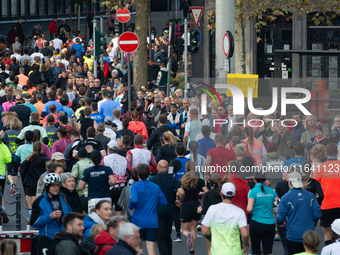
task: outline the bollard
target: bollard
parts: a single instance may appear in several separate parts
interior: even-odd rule
[[[21,195],[18,191],[16,194],[16,231],[20,231],[21,227]]]

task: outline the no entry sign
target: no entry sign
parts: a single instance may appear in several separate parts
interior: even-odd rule
[[[121,35],[118,40],[118,44],[120,48],[123,52],[131,53],[135,51],[138,48],[139,44],[139,40],[137,36],[134,33],[130,32],[126,32],[122,34]]]
[[[122,23],[125,23],[129,21],[131,16],[130,11],[126,8],[121,9],[121,8],[117,10],[116,15],[117,20]]]
[[[228,31],[224,34],[223,41],[223,49],[225,57],[230,58],[233,56],[234,50],[234,41],[232,33],[229,31]]]

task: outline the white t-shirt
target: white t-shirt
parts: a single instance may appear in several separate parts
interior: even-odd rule
[[[116,133],[110,128],[105,128],[105,130],[103,134],[108,137],[112,140],[116,141]]]
[[[214,205],[210,206],[201,224],[210,227],[212,237],[213,235],[211,246],[211,255],[231,254],[236,255],[242,255],[242,252],[240,240],[240,228],[247,227],[247,220],[244,211],[240,208],[234,205],[221,202],[221,203]]]
[[[108,155],[103,158],[103,162],[105,166],[109,166],[112,170],[116,180],[116,184],[120,184],[125,182],[124,176],[125,177],[127,165],[127,161],[125,157],[120,156],[119,154],[113,153]]]
[[[324,247],[321,252],[321,255],[340,255],[340,239],[339,239],[334,243],[330,244]]]
[[[54,44],[54,48],[57,49],[61,50],[61,44],[64,42],[58,38],[57,38],[53,40],[52,40]]]

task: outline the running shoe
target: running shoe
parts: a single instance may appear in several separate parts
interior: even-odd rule
[[[172,240],[175,242],[182,242],[180,233],[179,235],[175,235],[177,236]]]
[[[187,240],[186,244],[190,250],[193,248],[193,242],[192,233],[190,232],[188,232],[187,236]]]
[[[10,185],[11,185],[10,193],[13,197],[14,196],[16,195],[16,185],[13,181]]]
[[[190,250],[189,254],[191,255],[195,255],[195,254],[194,250]]]
[[[197,231],[201,231],[202,226],[201,221],[200,221],[197,226]]]
[[[274,241],[280,241],[280,237],[278,232],[276,232],[274,239]]]

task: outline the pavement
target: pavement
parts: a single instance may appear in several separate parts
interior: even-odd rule
[[[189,250],[186,245],[186,239],[182,234],[182,243],[177,243],[173,242],[173,255],[184,255],[189,254]],[[195,250],[195,255],[207,255],[207,250],[204,236],[199,231]],[[11,216],[8,223],[3,225],[3,233],[6,233],[6,231],[15,231],[15,223],[16,221],[15,216]],[[283,255],[282,245],[280,241],[275,241],[273,247],[273,255]],[[6,184],[5,189],[5,193],[4,198],[9,202],[15,201],[15,197],[11,196],[9,190],[10,192],[10,185]],[[315,231],[319,234],[320,238],[320,250],[324,245],[323,236],[323,232],[319,224],[318,224]],[[15,208],[16,210],[15,204],[11,205],[6,204],[5,208],[7,213],[11,214],[15,213]],[[17,186],[17,191],[24,195],[21,183],[21,179],[19,176],[19,182]],[[23,206],[21,207],[23,218],[27,219],[28,214],[28,210],[26,210]],[[21,230],[26,230],[27,222],[26,220],[22,219],[21,224]],[[145,246],[145,242],[143,242],[143,254],[148,254]],[[176,238],[175,237],[175,231],[173,226],[172,239]],[[23,195],[21,198],[22,203],[25,204],[24,197]],[[156,247],[156,251],[157,255],[159,254],[157,246]]]

